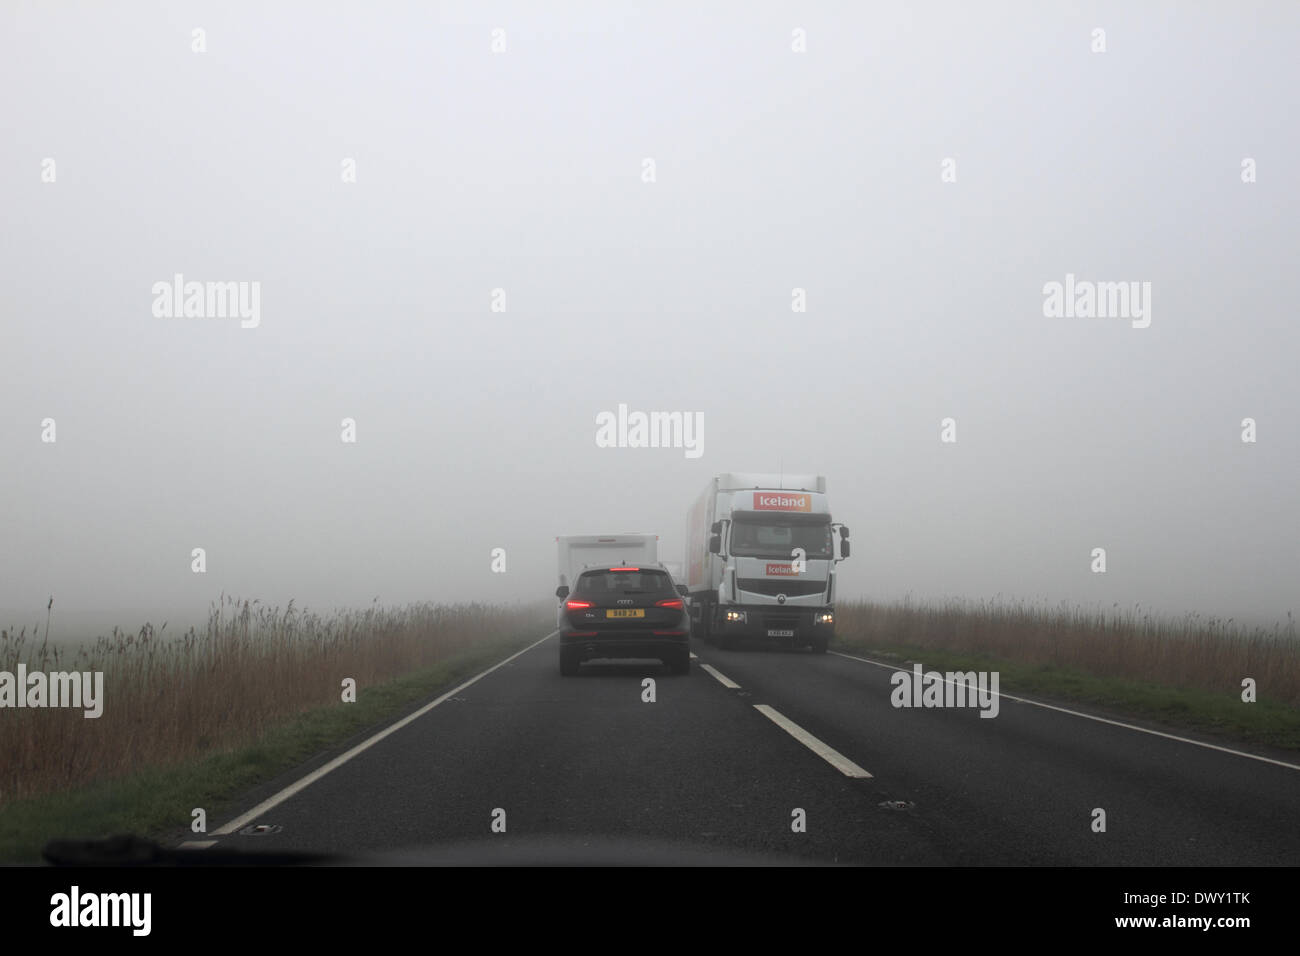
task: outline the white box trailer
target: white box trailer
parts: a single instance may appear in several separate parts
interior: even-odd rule
[[[617,533],[619,534],[557,536],[558,586],[572,588],[577,577],[586,566],[604,564],[608,566],[622,565],[633,566],[659,564],[658,535],[645,533]]]
[[[824,476],[795,474],[725,473],[712,478],[687,516],[686,572],[696,634],[729,647],[739,638],[767,638],[824,652],[834,632],[835,564],[849,556],[849,529],[832,521]]]

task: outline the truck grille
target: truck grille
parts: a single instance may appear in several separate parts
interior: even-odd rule
[[[798,615],[766,614],[763,617],[763,626],[768,629],[777,630],[794,630],[798,628],[800,619]]]
[[[824,581],[808,581],[773,579],[739,579],[738,585],[741,590],[768,596],[773,596],[784,593],[788,596],[803,596],[825,592],[826,585]]]

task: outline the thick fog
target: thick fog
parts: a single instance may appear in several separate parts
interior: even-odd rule
[[[199,619],[219,593],[319,608],[428,600],[536,600],[555,588],[555,535],[612,531],[659,532],[667,560],[681,560],[686,512],[711,475],[738,470],[825,474],[833,513],[853,530],[839,597],[1005,598],[1215,614],[1271,624],[1294,608],[1300,556],[1296,279],[1300,92],[1294,46],[1300,6],[1279,2],[1239,4],[532,4],[7,4],[0,36],[0,206],[4,214],[0,366],[0,625],[42,624],[52,595],[55,636]],[[703,418],[695,448],[600,447],[596,419],[619,408]],[[182,283],[239,283],[246,310],[189,317],[167,290]],[[1089,317],[1068,289],[1085,282],[1137,284],[1126,314]],[[1053,314],[1049,283],[1061,283],[1070,314]],[[1106,548],[1106,573],[1093,573],[1093,548]],[[505,573],[492,571],[492,549],[505,549]]]

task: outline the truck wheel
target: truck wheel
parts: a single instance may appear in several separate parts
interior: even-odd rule
[[[734,650],[736,645],[735,639],[728,629],[723,626],[720,621],[711,622],[714,626],[711,627],[711,643],[725,650]],[[710,614],[716,613],[716,606],[710,606],[709,610]]]
[[[812,652],[818,654],[824,654],[827,652],[829,644],[829,639],[824,637],[814,639],[811,645]]]
[[[699,617],[692,635],[696,636],[707,643],[713,643],[713,638],[710,626],[710,619],[711,609],[707,602],[701,602],[699,608]]]
[[[569,677],[578,675],[580,662],[576,652],[565,649],[561,649],[560,654],[560,671],[562,676]]]

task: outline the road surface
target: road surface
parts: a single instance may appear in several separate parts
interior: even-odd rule
[[[676,678],[654,662],[589,664],[576,679],[559,676],[556,637],[552,634],[377,740],[355,741],[261,788],[194,844],[253,850],[324,852],[367,861],[431,862],[402,854],[429,848],[458,848],[454,862],[515,861],[537,848],[571,862],[759,862],[763,861],[891,865],[1294,865],[1300,862],[1300,758],[1268,752],[1276,763],[1151,733],[1004,697],[995,718],[981,718],[976,709],[907,709],[891,706],[891,666],[847,655],[750,649],[727,652],[697,641],[691,675]],[[1096,808],[1105,810],[1106,832],[1093,832]],[[643,679],[655,680],[655,702],[644,701]]]

